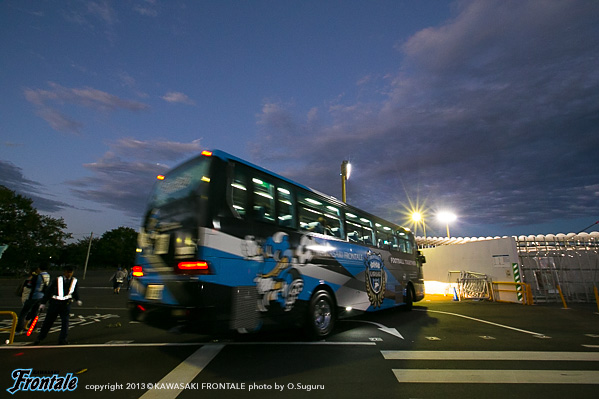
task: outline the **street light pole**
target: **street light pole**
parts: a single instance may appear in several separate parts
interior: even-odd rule
[[[447,224],[446,225],[447,234],[447,238],[450,238],[449,223],[454,221],[458,218],[457,217],[456,215],[450,212],[442,212],[437,215],[439,220],[443,223]]]
[[[349,179],[351,172],[351,165],[348,160],[344,160],[341,164],[341,168],[342,196],[342,200],[345,204],[346,202],[346,180]]]
[[[421,212],[414,211],[411,216],[414,223],[414,234],[416,237],[417,233],[417,229],[418,225],[422,220],[422,215],[419,213]]]

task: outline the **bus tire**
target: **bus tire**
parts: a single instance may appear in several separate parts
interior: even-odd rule
[[[411,311],[413,307],[414,297],[414,291],[412,286],[408,285],[406,288],[406,291],[404,299],[404,306],[402,307],[404,311]]]
[[[324,339],[332,333],[335,325],[335,306],[334,301],[328,291],[324,290],[318,290],[312,297],[309,304],[307,319],[305,325],[306,331],[309,337],[313,339]]]

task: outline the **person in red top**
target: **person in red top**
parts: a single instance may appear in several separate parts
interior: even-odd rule
[[[59,344],[64,345],[68,344],[67,338],[69,326],[69,321],[70,305],[74,299],[80,307],[82,303],[79,296],[77,284],[78,280],[73,276],[74,270],[70,265],[64,268],[64,274],[54,279],[45,294],[41,302],[40,309],[42,309],[49,300],[47,313],[40,332],[33,345],[39,345],[46,337],[57,317],[60,316],[61,320],[61,329],[59,337]]]

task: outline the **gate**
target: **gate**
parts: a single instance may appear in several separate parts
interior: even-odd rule
[[[564,234],[540,236],[517,237],[516,240],[523,277],[523,281],[531,286],[535,302],[561,302],[560,289],[566,302],[592,303],[596,300],[594,292],[599,282],[599,233],[594,232],[590,234],[586,233],[564,235]]]

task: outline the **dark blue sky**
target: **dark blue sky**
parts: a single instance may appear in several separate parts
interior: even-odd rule
[[[6,0],[0,4],[0,86],[0,183],[34,199],[39,211],[64,219],[75,238],[123,226],[138,227],[147,193],[156,175],[207,148],[219,148],[334,196],[340,197],[339,164],[348,158],[354,166],[348,185],[348,202],[403,225],[405,209],[417,205],[426,212],[427,235],[445,235],[445,227],[433,218],[438,211],[451,210],[459,217],[450,230],[456,236],[489,236],[577,232],[599,219],[599,5],[594,1],[320,1],[73,1],[55,2]]]

